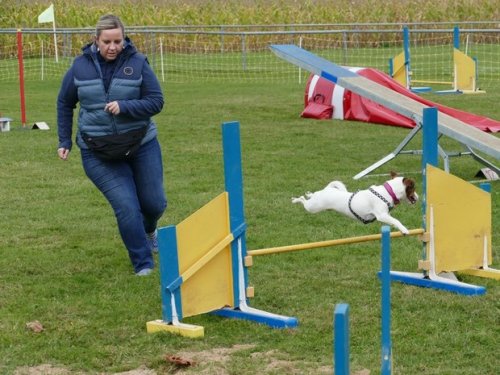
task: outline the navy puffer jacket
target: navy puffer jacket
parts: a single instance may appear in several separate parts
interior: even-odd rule
[[[59,147],[71,149],[72,145],[72,128],[73,112],[79,102],[78,129],[76,140],[79,147],[88,148],[81,137],[81,131],[93,136],[124,133],[145,126],[149,127],[142,142],[143,144],[153,139],[157,134],[157,129],[151,118],[162,110],[164,101],[160,85],[145,56],[137,51],[128,38],[126,38],[124,48],[113,65],[113,69],[103,71],[95,44],[91,43],[83,48],[83,54],[77,57],[63,79],[57,102]],[[103,110],[106,104],[113,101],[118,101],[120,109],[120,114],[115,116]]]

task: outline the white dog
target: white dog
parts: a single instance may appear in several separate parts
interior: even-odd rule
[[[296,198],[292,198],[292,203],[302,203],[305,209],[311,213],[317,213],[326,210],[334,210],[366,224],[375,220],[395,227],[404,234],[406,235],[410,232],[401,222],[390,215],[389,211],[402,201],[412,204],[416,203],[418,199],[418,195],[415,191],[415,181],[409,178],[399,177],[393,172],[391,172],[392,179],[388,180],[382,185],[373,185],[368,189],[359,191],[354,193],[348,192],[344,184],[339,181],[332,181],[323,189],[314,193],[308,192],[303,196]]]

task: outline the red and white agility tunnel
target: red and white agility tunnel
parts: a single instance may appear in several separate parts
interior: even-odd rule
[[[330,81],[315,75],[311,75],[308,80],[305,92],[305,108],[301,115],[303,117],[321,119],[335,119],[359,121],[410,128],[415,127],[415,122],[411,119],[399,114],[376,103],[360,96]],[[440,112],[447,114],[465,123],[487,132],[500,132],[500,122],[489,118],[450,108],[422,98],[404,87],[394,80],[388,75],[378,70],[370,68],[348,68],[360,75],[395,91],[425,105],[438,108]]]

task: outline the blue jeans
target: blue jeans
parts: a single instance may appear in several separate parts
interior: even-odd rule
[[[103,194],[112,206],[117,221],[120,234],[127,249],[135,272],[139,271],[145,268],[154,268],[153,256],[146,237],[146,233],[151,233],[156,229],[157,223],[167,206],[167,202],[163,185],[163,171],[161,149],[156,138],[142,145],[132,159],[123,161],[103,161],[96,157],[90,150],[81,149],[82,162],[85,172],[89,178]]]

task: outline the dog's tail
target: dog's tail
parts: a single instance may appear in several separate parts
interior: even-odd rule
[[[343,191],[347,191],[347,189],[345,185],[342,182],[338,181],[331,181],[327,186],[327,187],[337,189]]]

